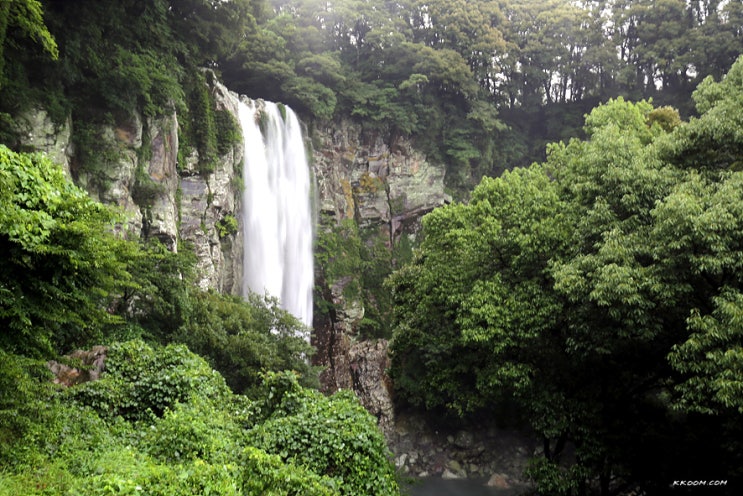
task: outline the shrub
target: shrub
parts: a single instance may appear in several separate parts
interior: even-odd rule
[[[237,442],[240,437],[240,429],[229,412],[220,408],[204,398],[194,398],[190,403],[178,403],[172,410],[167,410],[163,417],[145,431],[141,447],[157,461],[169,464],[199,459],[215,463],[227,463],[235,459],[239,451]]]
[[[300,335],[303,329],[298,320],[279,306],[277,301],[252,294],[247,302],[238,296],[217,294],[212,292],[199,292],[192,295],[190,317],[172,338],[176,341],[186,344],[193,351],[207,358],[213,367],[221,372],[234,392],[248,393],[259,384],[261,371],[295,370],[302,376],[301,383],[310,387],[318,385],[317,370],[308,363],[307,359],[311,354],[312,348]]]
[[[291,374],[268,374],[264,384],[265,412],[269,414],[267,420],[248,432],[248,440],[255,446],[270,454],[279,455],[284,462],[304,467],[312,472],[333,478],[341,495],[392,495],[399,494],[394,468],[382,434],[377,428],[375,420],[360,404],[351,391],[341,391],[328,398],[318,392],[301,388]]]
[[[334,480],[327,477],[320,476],[302,467],[284,462],[279,455],[270,455],[256,448],[248,447],[243,451],[241,461],[246,475],[242,484],[243,494],[259,496],[281,496],[293,494],[300,494],[304,496],[334,496],[342,494],[336,489]]]
[[[121,416],[130,421],[147,420],[162,416],[166,410],[174,408],[177,403],[187,401],[192,395],[215,400],[227,397],[229,390],[222,376],[216,372],[202,359],[182,345],[171,345],[161,348],[153,348],[139,340],[122,343],[116,343],[109,348],[105,372],[100,381],[90,382],[69,390],[69,394],[79,403],[90,406],[105,417]]]
[[[220,239],[228,236],[236,234],[238,230],[238,222],[236,218],[232,215],[226,215],[216,223],[217,232],[220,238]]]

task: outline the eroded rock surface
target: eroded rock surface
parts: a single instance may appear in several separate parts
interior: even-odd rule
[[[86,382],[98,380],[105,368],[105,364],[108,348],[105,346],[95,346],[90,350],[77,350],[73,352],[65,357],[64,363],[56,361],[50,361],[46,364],[54,375],[53,382],[61,385],[65,387],[69,387]],[[69,363],[73,363],[80,366],[69,365]]]

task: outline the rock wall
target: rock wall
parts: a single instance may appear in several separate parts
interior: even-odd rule
[[[451,200],[444,190],[445,165],[429,162],[423,154],[416,150],[407,138],[387,135],[377,132],[364,132],[359,124],[340,120],[315,129],[313,133],[313,168],[316,177],[321,224],[318,230],[329,229],[345,220],[351,220],[362,230],[381,241],[390,249],[403,240],[414,241],[420,227],[420,219],[426,213]],[[325,368],[321,380],[325,390],[332,391],[341,388],[353,389],[355,359],[363,355],[360,351],[364,344],[354,343],[358,336],[357,327],[364,317],[365,309],[362,303],[349,298],[343,290],[359,275],[353,275],[335,280],[328,280],[319,266],[315,276],[318,289],[315,298],[330,303],[328,312],[315,312],[313,344],[319,349],[314,361]]]
[[[73,154],[73,148],[71,142],[71,119],[67,119],[62,125],[56,125],[45,110],[40,108],[35,108],[23,112],[16,120],[20,140],[26,147],[45,153],[55,162],[61,165],[66,173],[70,173],[70,161]]]
[[[179,150],[178,117],[176,113],[146,120],[136,113],[117,119],[116,123],[95,129],[96,137],[109,153],[104,165],[93,172],[79,161],[71,141],[71,130],[75,123],[69,120],[62,126],[55,126],[42,108],[26,112],[18,121],[23,122],[22,137],[24,146],[45,152],[64,167],[77,183],[99,201],[119,207],[126,219],[122,228],[132,236],[155,237],[175,252],[181,242],[190,243],[197,256],[198,284],[201,288],[236,294],[241,293],[243,242],[239,232],[221,236],[217,224],[227,215],[239,218],[242,191],[234,176],[241,171],[244,152],[242,142],[235,144],[226,154],[222,155],[209,173],[199,172],[197,152],[193,152],[183,164],[178,163]],[[228,110],[237,118],[238,97],[217,81],[210,88],[216,104],[216,110]]]
[[[183,239],[192,243],[198,259],[198,273],[201,277],[199,285],[202,289],[214,289],[223,293],[241,294],[243,267],[243,240],[241,223],[239,232],[220,237],[217,223],[228,215],[241,220],[242,195],[240,171],[242,171],[244,155],[244,145],[242,141],[232,146],[227,153],[219,158],[212,173],[198,173],[198,154],[194,152],[183,166],[180,177],[181,203],[181,217],[180,234]],[[217,106],[216,110],[228,110],[238,123],[238,96],[216,81],[212,89]]]
[[[414,233],[421,216],[451,199],[444,191],[444,165],[430,163],[424,155],[416,150],[407,138],[398,136],[392,137],[376,132],[363,132],[360,125],[345,120],[317,128],[313,134],[313,165],[317,180],[320,212],[330,215],[336,222],[348,218],[356,219],[360,227],[380,226],[393,241],[403,235]]]

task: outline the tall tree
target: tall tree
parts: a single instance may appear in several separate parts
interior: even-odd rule
[[[84,191],[74,186],[59,167],[40,154],[33,155],[17,154],[0,144],[0,240],[5,258],[0,271],[0,319],[3,329],[0,339],[0,345],[4,350],[29,356],[43,356],[54,351],[66,351],[102,334],[103,326],[121,321],[107,310],[117,294],[122,294],[132,279],[126,267],[137,256],[136,244],[128,243],[113,234],[114,214],[110,209],[91,200]]]
[[[498,412],[499,406],[512,400],[544,442],[542,453],[529,470],[543,494],[610,494],[626,482],[657,490],[671,474],[693,465],[702,476],[719,479],[738,470],[738,458],[729,458],[727,439],[738,437],[743,398],[740,377],[742,336],[738,320],[743,282],[740,182],[743,178],[737,166],[743,156],[738,130],[743,61],[739,60],[722,83],[706,82],[696,95],[702,117],[682,125],[675,111],[617,99],[595,109],[585,121],[586,140],[552,145],[547,162],[481,182],[468,205],[455,204],[435,211],[424,218],[422,246],[414,262],[390,277],[398,324],[392,343],[392,373],[401,398],[415,405],[461,415],[485,410]],[[694,455],[675,456],[676,446],[686,446]],[[570,463],[561,455],[568,444],[574,449]]]

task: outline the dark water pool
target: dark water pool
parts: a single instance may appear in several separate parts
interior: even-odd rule
[[[523,488],[500,489],[492,488],[485,485],[486,480],[473,479],[459,480],[447,480],[434,477],[429,478],[415,479],[407,488],[407,493],[411,496],[516,496],[523,493]]]

